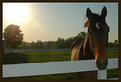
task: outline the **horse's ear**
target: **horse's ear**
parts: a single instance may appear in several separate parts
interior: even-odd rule
[[[92,13],[90,9],[88,8],[87,7],[86,13],[87,17],[90,18],[91,18]]]
[[[105,6],[104,6],[102,10],[101,15],[104,19],[105,18],[107,14],[107,10]]]

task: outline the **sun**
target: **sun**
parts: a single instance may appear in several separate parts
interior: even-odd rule
[[[3,17],[5,17],[5,21],[6,20],[10,23],[18,24],[24,22],[26,19],[27,21],[28,14],[29,16],[29,11],[27,5],[20,3],[4,3],[3,6]]]

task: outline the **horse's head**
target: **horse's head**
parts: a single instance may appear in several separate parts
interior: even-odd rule
[[[86,13],[88,20],[85,24],[85,27],[89,28],[88,29],[89,39],[90,47],[94,54],[95,58],[95,62],[98,68],[98,69],[102,70],[107,68],[108,61],[106,56],[107,50],[108,40],[108,36],[109,28],[105,20],[107,14],[107,10],[105,6],[102,10],[101,15],[96,14],[92,13],[90,9],[88,7]]]

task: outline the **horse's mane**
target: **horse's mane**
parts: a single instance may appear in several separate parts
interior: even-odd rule
[[[73,47],[76,46],[80,45],[83,40],[84,42],[84,38],[80,38],[76,40],[75,40],[70,47],[71,51]]]

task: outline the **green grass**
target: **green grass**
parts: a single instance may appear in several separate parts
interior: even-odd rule
[[[109,69],[107,70],[107,74],[108,78],[118,78],[118,70],[119,72],[118,68],[114,69]]]
[[[70,53],[71,55],[71,52],[69,51],[43,51],[41,52],[28,52],[16,53],[12,54],[8,53],[3,55],[3,64],[11,64],[26,63],[34,63],[45,62],[49,62],[64,61],[70,61],[71,57]],[[75,80],[76,78],[76,73],[66,73],[62,74],[58,74],[48,75],[30,76],[20,77],[4,78],[7,79],[15,79],[30,80]],[[118,77],[118,69],[109,69],[107,72],[108,78],[111,78]],[[107,54],[108,58],[117,58],[118,56],[118,50],[108,50]]]
[[[107,57],[110,58],[118,58],[118,50],[108,50],[107,53]]]
[[[70,61],[70,56],[71,58],[70,51],[43,51],[41,52],[28,52],[16,53],[12,54],[8,53],[4,55],[3,56],[3,64],[10,64],[25,63],[34,63],[45,62],[49,62],[64,61]]]

